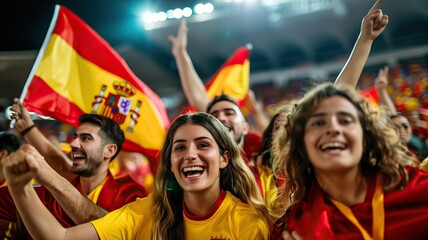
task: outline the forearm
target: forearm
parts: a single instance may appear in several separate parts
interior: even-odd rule
[[[63,153],[62,153],[60,149],[56,147],[43,135],[37,127],[34,128],[25,135],[25,140],[30,144],[35,147],[40,154],[43,155],[47,163],[57,172],[62,176],[69,180],[73,179],[75,176],[71,171],[71,167],[72,163],[68,157]]]
[[[12,197],[23,221],[27,229],[33,238],[34,239],[41,239],[45,240],[50,239],[64,239],[65,230],[63,226],[62,227],[50,212],[49,212],[40,200],[36,193],[31,184],[27,184],[23,189],[16,189],[12,186],[9,187]]]
[[[50,182],[44,185],[60,204],[61,206],[72,220],[77,224],[85,223],[105,216],[108,212],[104,209],[98,206],[85,197],[67,180],[56,173],[52,171],[53,176],[50,178],[55,180]]]
[[[378,89],[379,96],[379,100],[380,104],[386,107],[391,113],[395,113],[397,112],[394,104],[391,98],[385,89],[384,90],[380,90]]]
[[[335,82],[335,85],[345,85],[350,87],[355,88],[358,82],[358,80],[364,67],[369,55],[373,41],[373,40],[362,37],[360,34],[349,57],[343,68],[339,74]]]
[[[202,81],[198,75],[195,69],[191,59],[186,50],[181,50],[175,55],[175,59],[177,64],[179,74],[184,93],[190,105],[196,108],[196,110],[201,112],[205,112],[209,101],[207,95],[205,87]]]
[[[255,124],[255,130],[258,132],[263,133],[269,124],[270,120],[269,119],[266,115],[261,105],[260,107],[256,107],[254,112],[252,114]]]

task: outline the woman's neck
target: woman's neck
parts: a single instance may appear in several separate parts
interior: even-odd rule
[[[364,202],[367,189],[367,181],[359,168],[354,170],[339,173],[323,172],[316,172],[315,174],[320,187],[329,197],[346,205],[347,206],[352,206],[356,204]]]
[[[216,188],[218,189],[213,189],[208,192],[207,191],[195,192],[184,192],[183,197],[184,204],[187,210],[187,212],[194,216],[204,216],[208,214],[212,208],[219,197],[221,192],[220,188]]]

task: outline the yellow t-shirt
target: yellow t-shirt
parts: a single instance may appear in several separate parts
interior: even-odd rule
[[[231,193],[227,192],[224,199],[216,211],[211,216],[206,219],[200,220],[191,220],[183,213],[186,235],[186,239],[191,240],[235,239],[258,240],[268,239],[269,231],[268,227],[262,216],[253,209],[236,198]],[[100,219],[91,222],[95,228],[101,240],[108,239],[150,239],[153,225],[153,214],[152,210],[153,202],[153,197],[151,193],[147,198],[139,199],[117,210],[112,212]]]
[[[277,201],[278,193],[278,189],[272,172],[270,168],[264,165],[261,166],[257,168],[260,178],[264,192],[264,199],[266,206],[276,213],[278,213],[278,216],[281,216],[282,209],[279,208],[279,202]]]

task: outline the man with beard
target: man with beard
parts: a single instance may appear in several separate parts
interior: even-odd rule
[[[147,197],[147,192],[143,187],[132,180],[129,176],[113,177],[108,170],[109,163],[119,152],[125,139],[124,134],[117,123],[110,119],[99,115],[91,114],[84,114],[79,119],[80,124],[74,135],[74,139],[71,143],[71,160],[49,141],[35,126],[29,115],[28,110],[16,98],[12,108],[12,116],[16,121],[14,128],[45,157],[46,163],[40,161],[36,181],[44,187],[37,187],[36,190],[43,203],[64,226],[72,226],[76,224],[85,223],[103,216],[109,212],[119,208],[139,197]],[[16,210],[8,192],[2,189],[0,204],[0,218],[16,222]]]

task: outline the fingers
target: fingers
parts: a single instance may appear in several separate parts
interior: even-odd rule
[[[370,10],[368,11],[370,12],[380,9],[380,5],[382,4],[383,0],[377,0]]]
[[[4,161],[4,169],[6,178],[13,178],[7,180],[12,180],[15,182],[19,181],[18,177],[25,179],[28,181],[34,176],[37,171],[37,166],[35,162],[35,157],[39,157],[40,154],[30,145],[26,144],[19,149],[15,152],[10,154]],[[27,180],[28,176],[31,176],[29,180]]]
[[[284,231],[282,234],[284,240],[302,240],[303,238],[295,231],[294,230],[291,234],[287,231]]]
[[[292,238],[290,233],[288,231],[284,231],[282,234],[283,239],[286,240],[293,240],[293,238]]]
[[[389,67],[387,66],[386,66],[382,69],[384,69],[384,72],[385,76],[388,76],[389,71]]]
[[[376,12],[377,14],[374,20],[374,26],[373,24],[374,29],[378,29],[381,25],[381,24],[383,17],[382,10],[380,9]]]
[[[379,77],[386,77],[387,75],[388,67],[386,66],[384,67],[379,69],[378,76]]]
[[[188,30],[186,22],[187,21],[183,19],[180,24],[180,26],[178,32],[177,37],[181,38],[185,35],[187,34]]]
[[[172,43],[174,43],[176,41],[176,37],[172,36],[173,35],[168,35],[168,40]]]
[[[388,23],[389,22],[389,18],[388,15],[382,15],[382,18],[379,24],[378,23],[378,28],[376,29],[380,30],[384,29]]]
[[[22,117],[22,113],[27,110],[24,109],[25,107],[20,101],[18,98],[14,98],[14,102],[11,109],[12,111],[11,117],[13,117],[17,120]]]
[[[188,30],[187,29],[187,23],[185,19],[182,19],[181,23],[180,24],[180,29]]]

